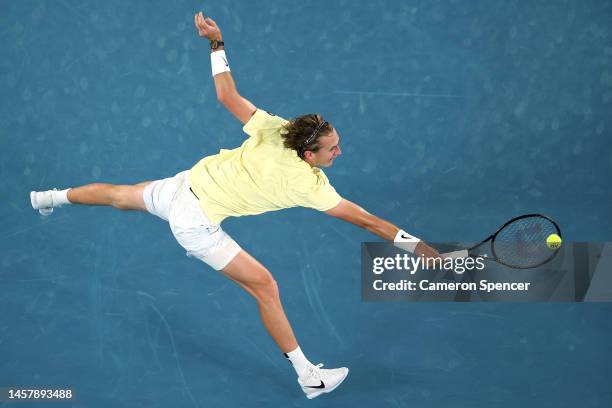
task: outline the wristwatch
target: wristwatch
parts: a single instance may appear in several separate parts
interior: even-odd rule
[[[220,47],[220,46],[224,46],[224,42],[223,41],[213,40],[214,41],[210,41],[210,46],[212,50],[214,50]]]

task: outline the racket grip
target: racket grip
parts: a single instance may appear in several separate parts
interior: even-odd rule
[[[454,259],[461,258],[465,258],[469,257],[468,250],[464,249],[465,250],[459,250],[441,254],[441,257],[445,259],[448,258]]]

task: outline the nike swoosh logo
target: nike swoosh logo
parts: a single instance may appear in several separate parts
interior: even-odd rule
[[[227,61],[226,58],[223,58],[222,56],[223,61],[224,61],[226,66],[230,66],[229,65]]]
[[[404,239],[410,239],[413,237],[407,236],[405,234],[401,234],[400,237]]]
[[[306,388],[311,388],[320,389],[325,388],[325,385],[321,379],[320,381],[320,385],[316,386],[306,386]]]

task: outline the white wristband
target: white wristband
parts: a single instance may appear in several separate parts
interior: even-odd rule
[[[394,246],[407,251],[414,254],[416,247],[421,240],[418,238],[409,234],[405,231],[400,229],[397,233],[394,239]]]
[[[214,76],[224,72],[229,72],[230,70],[226,55],[224,50],[218,50],[220,51],[215,51],[210,54],[211,60],[212,76]]]

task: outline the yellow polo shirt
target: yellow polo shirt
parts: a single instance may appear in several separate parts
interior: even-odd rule
[[[240,147],[230,150],[223,149],[217,154],[203,158],[191,169],[189,177],[190,185],[200,201],[201,208],[213,223],[218,224],[227,217],[235,216],[253,215],[297,206],[313,208],[320,211],[326,211],[336,206],[342,200],[322,170],[311,166],[299,157],[295,151],[284,147],[281,135],[286,120],[258,109],[243,129],[249,136]]]

